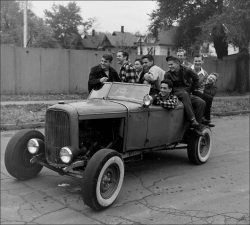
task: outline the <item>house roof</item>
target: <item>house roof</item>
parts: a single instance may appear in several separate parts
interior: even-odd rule
[[[111,34],[113,35],[107,34],[106,33],[106,37],[107,39],[113,47],[121,46],[128,47],[135,46],[135,42],[136,43],[138,39],[139,38],[134,35],[128,32],[123,32],[115,31]]]
[[[95,34],[94,36],[92,35],[85,35],[82,41],[84,48],[88,48],[97,49],[99,45],[100,45],[103,40],[105,35],[103,34]]]

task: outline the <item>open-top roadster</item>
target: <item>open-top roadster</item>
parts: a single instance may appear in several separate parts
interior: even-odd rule
[[[180,101],[175,109],[165,109],[159,106],[152,106],[149,94],[150,86],[145,84],[109,83],[105,83],[100,90],[92,90],[87,100],[71,103],[60,102],[48,108],[46,112],[45,135],[36,130],[27,129],[17,132],[8,143],[5,154],[5,163],[8,173],[19,180],[26,180],[35,177],[41,170],[43,166],[55,171],[62,175],[74,176],[82,179],[81,193],[84,203],[95,210],[101,210],[110,206],[116,199],[122,186],[124,175],[124,162],[129,161],[136,157],[140,157],[144,152],[162,150],[187,148],[187,154],[190,161],[195,164],[203,164],[208,160],[211,150],[211,131],[209,127],[201,125],[202,136],[197,135],[194,131],[189,128],[189,123],[185,121],[183,105]]]

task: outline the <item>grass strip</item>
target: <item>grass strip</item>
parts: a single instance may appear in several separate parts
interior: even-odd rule
[[[32,123],[43,122],[45,121],[45,117],[46,109],[51,105],[42,103],[40,104],[15,105],[14,104],[5,106],[1,105],[1,124],[13,124],[18,125],[26,123]],[[242,111],[249,110],[249,100],[247,99],[214,99],[212,107],[212,113],[222,113],[236,111]]]

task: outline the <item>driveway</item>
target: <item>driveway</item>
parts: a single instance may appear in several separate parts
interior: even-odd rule
[[[124,182],[120,193],[114,204],[106,210],[101,212],[96,212],[84,205],[80,194],[81,180],[61,176],[54,172],[44,168],[36,178],[28,181],[22,182],[16,180],[9,175],[4,166],[4,152],[9,139],[16,131],[1,132],[1,224],[112,224],[249,224],[249,115],[213,118],[216,127],[212,129],[213,139],[213,148],[209,159],[206,164],[198,166],[190,164],[188,160],[186,150],[162,151],[155,153],[146,154],[143,161],[126,164]]]

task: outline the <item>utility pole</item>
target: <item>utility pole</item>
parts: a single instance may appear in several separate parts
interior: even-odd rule
[[[27,44],[27,0],[24,0],[24,7],[23,11],[24,9],[23,13],[24,23],[23,38],[23,47],[26,48]]]
[[[142,36],[140,34],[140,55],[142,55]]]

